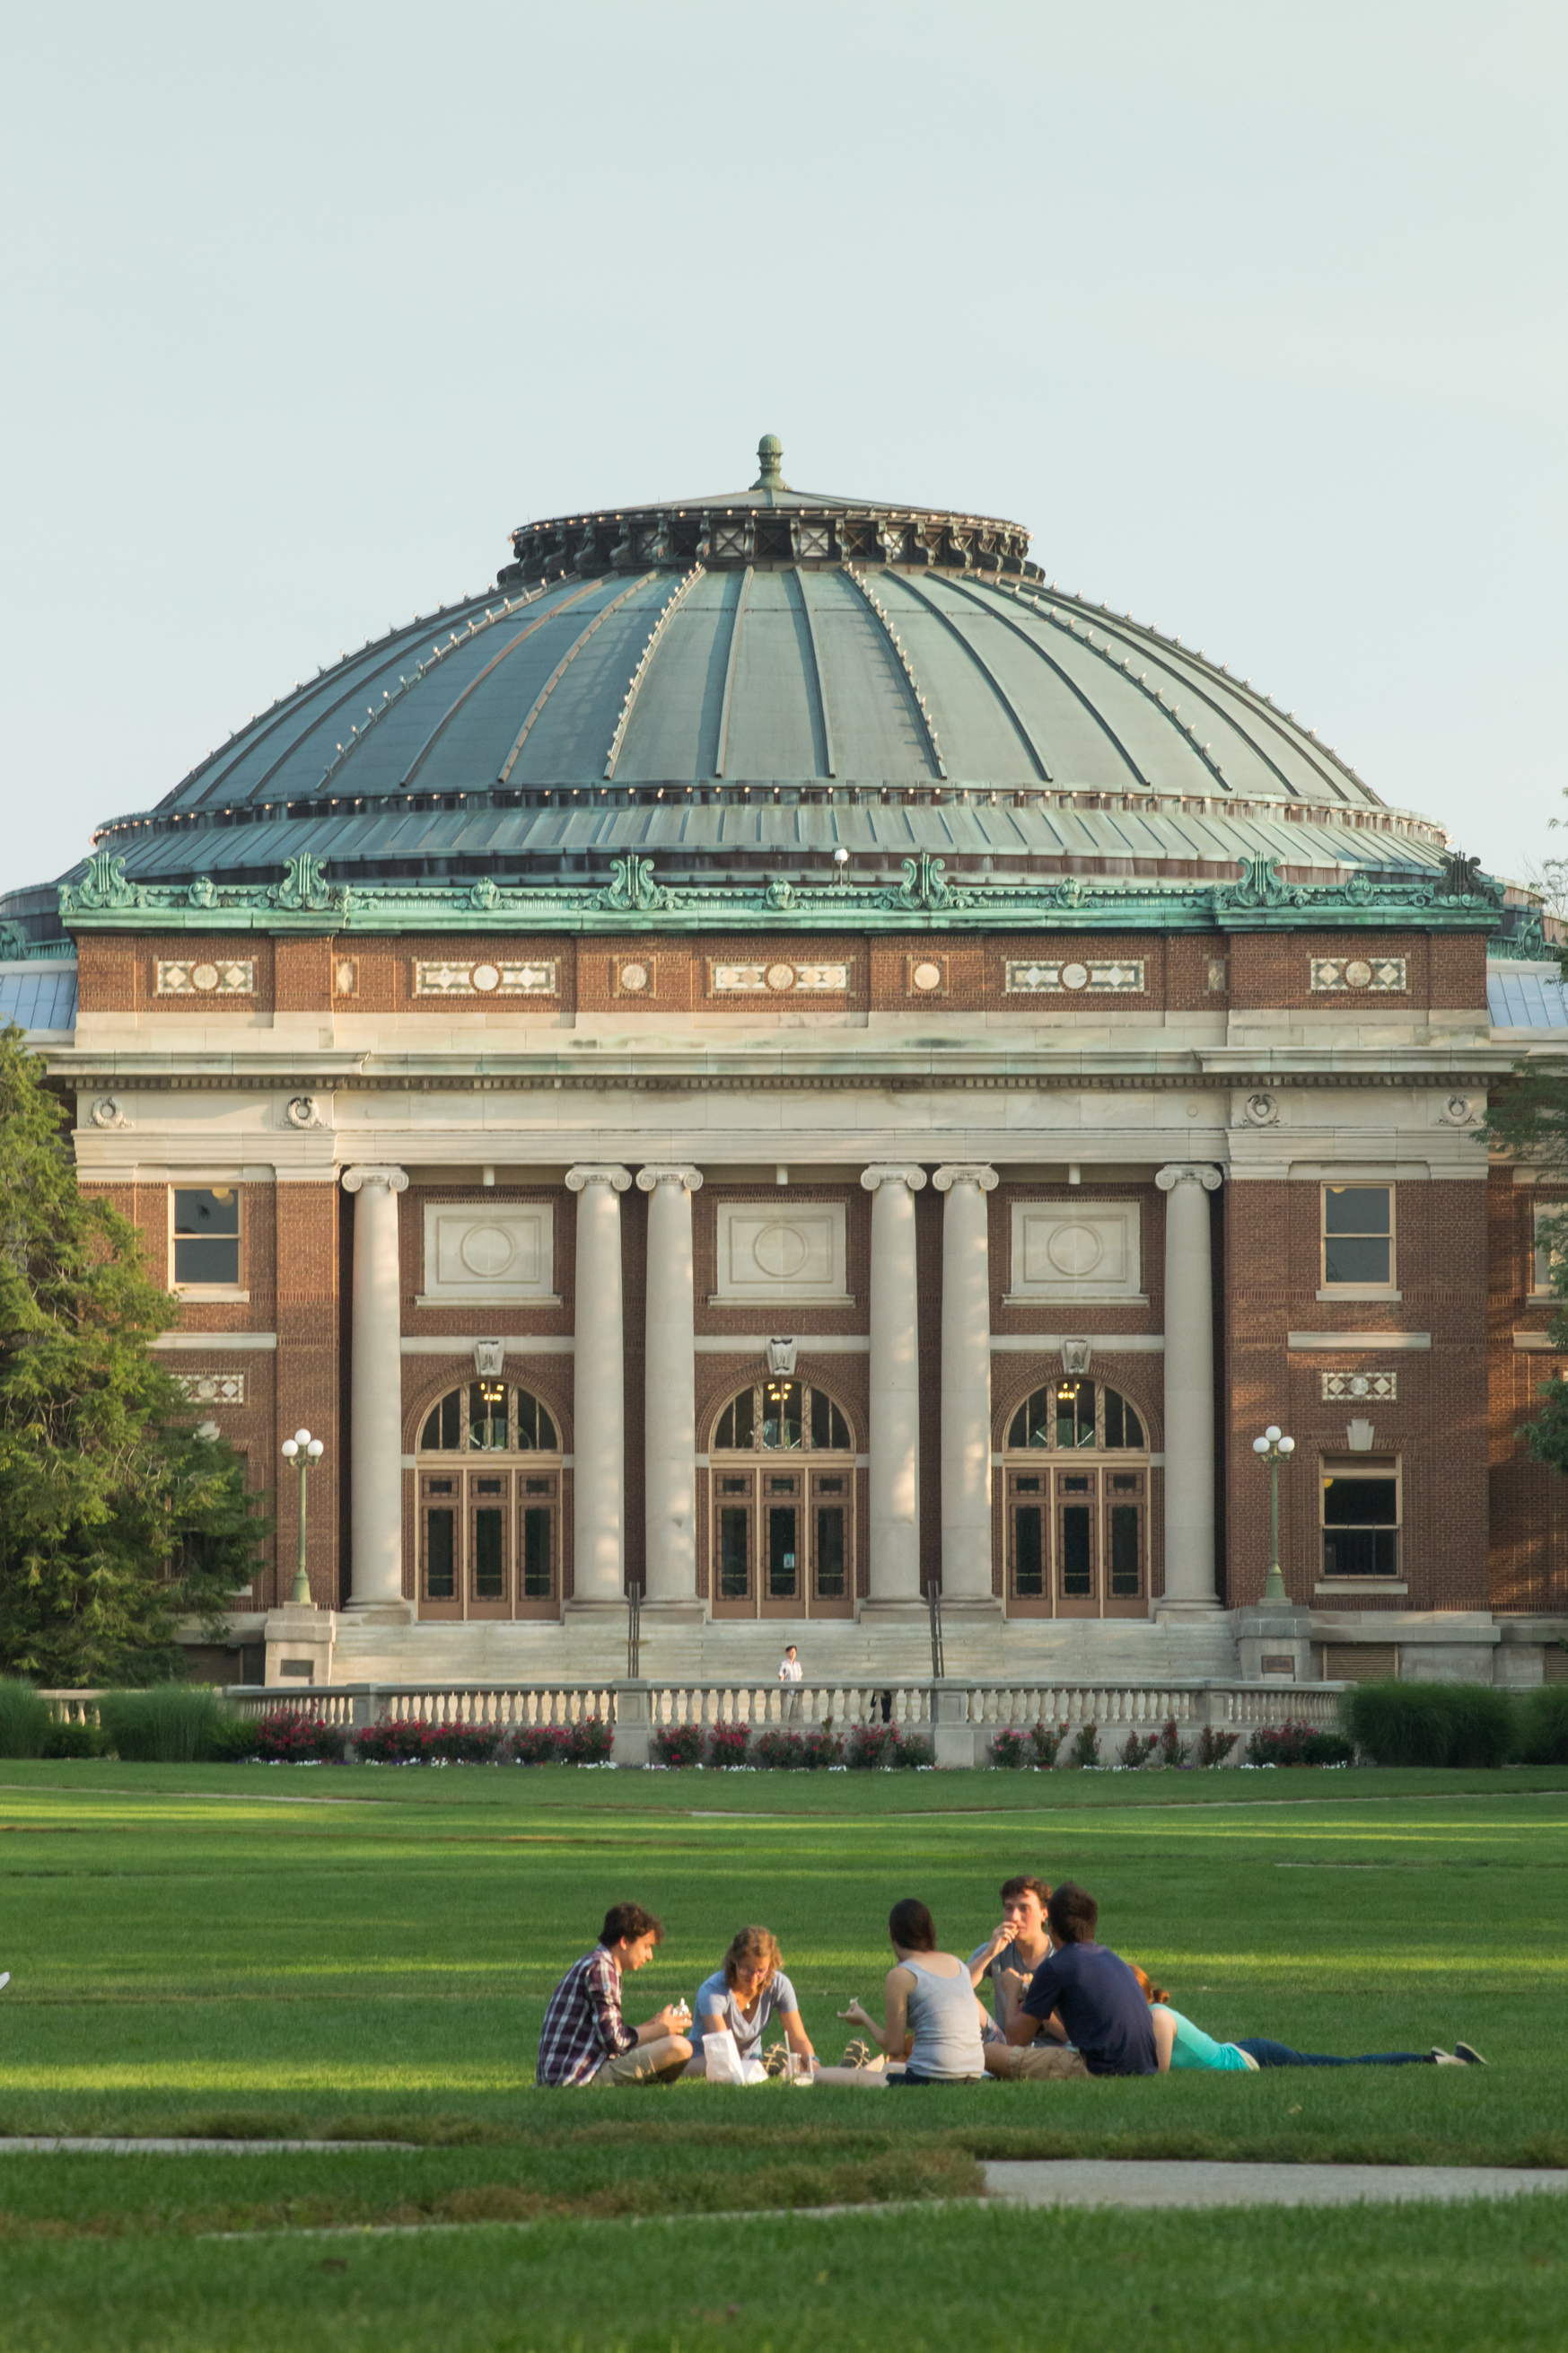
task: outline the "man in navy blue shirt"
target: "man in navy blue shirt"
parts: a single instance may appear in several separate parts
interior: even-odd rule
[[[1053,2074],[1085,2073],[1093,2076],[1154,2074],[1158,2065],[1149,2004],[1130,1967],[1116,1955],[1094,1941],[1099,1908],[1092,1895],[1068,1881],[1053,1889],[1047,1914],[1055,1949],[1035,1973],[1022,2004],[1006,2028],[1009,2046],[1028,2046],[1042,2024],[1075,2046],[1080,2067],[1059,2066],[1049,2071]]]

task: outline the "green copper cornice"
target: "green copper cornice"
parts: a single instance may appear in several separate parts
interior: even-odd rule
[[[1290,885],[1276,862],[1261,857],[1245,860],[1240,881],[1215,885],[1165,886],[1068,877],[1032,882],[949,882],[944,860],[928,853],[904,860],[899,885],[839,882],[807,889],[777,877],[758,887],[663,885],[651,860],[631,856],[612,860],[610,882],[599,887],[501,885],[493,881],[345,885],[327,881],[321,860],[306,855],[289,860],[280,883],[229,887],[202,875],[187,885],[142,884],[127,879],[124,860],[100,851],[80,882],[59,889],[59,918],[68,931],[332,933],[534,932],[593,933],[784,930],[824,932],[992,931],[1184,932],[1331,929],[1494,931],[1501,921],[1501,894],[1473,860],[1451,857],[1438,879],[1418,883],[1379,882],[1358,873],[1342,885]]]

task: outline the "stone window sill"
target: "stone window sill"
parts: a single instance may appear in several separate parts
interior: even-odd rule
[[[560,1295],[530,1293],[524,1294],[492,1290],[482,1294],[464,1293],[444,1293],[416,1294],[413,1303],[417,1308],[453,1309],[463,1307],[484,1309],[501,1306],[518,1306],[531,1309],[559,1308],[563,1303]]]
[[[1342,1595],[1362,1592],[1405,1595],[1409,1589],[1406,1580],[1367,1577],[1318,1581],[1313,1587],[1314,1593]]]
[[[1318,1289],[1315,1296],[1320,1303],[1357,1300],[1374,1301],[1380,1300],[1394,1303],[1403,1303],[1403,1291],[1384,1286],[1342,1285]]]
[[[742,1297],[725,1294],[708,1294],[706,1304],[710,1308],[755,1310],[761,1308],[775,1311],[775,1318],[784,1316],[800,1307],[845,1309],[856,1305],[855,1296],[850,1294],[803,1294],[792,1293],[773,1300],[749,1296]]]
[[[1088,1306],[1112,1306],[1146,1307],[1149,1303],[1149,1295],[1126,1292],[1077,1293],[1041,1291],[1005,1293],[1001,1301],[1003,1308],[1018,1309],[1047,1307],[1058,1310]]]
[[[230,1286],[193,1284],[173,1286],[173,1295],[186,1303],[249,1303],[250,1296],[248,1290]]]
[[[1532,1308],[1561,1308],[1566,1303],[1561,1294],[1547,1291],[1532,1291],[1527,1294],[1523,1303],[1525,1306]]]

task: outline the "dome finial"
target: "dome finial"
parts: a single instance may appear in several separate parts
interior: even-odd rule
[[[758,480],[752,487],[755,490],[780,491],[789,489],[782,476],[782,442],[777,435],[766,434],[760,439],[757,454],[760,470]]]

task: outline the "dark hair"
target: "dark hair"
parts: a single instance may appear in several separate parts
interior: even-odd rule
[[[1042,1910],[1047,1905],[1052,1891],[1049,1883],[1035,1876],[1020,1874],[1010,1878],[1004,1883],[1000,1890],[1000,1898],[1005,1903],[1028,1894],[1034,1894],[1039,1901]]]
[[[889,1916],[889,1932],[891,1942],[897,1947],[912,1951],[934,1951],[936,1947],[935,1931],[931,1913],[925,1905],[917,1899],[908,1898],[895,1905]]]
[[[1154,1984],[1144,1970],[1136,1964],[1129,1964],[1134,1977],[1151,2006],[1157,2004],[1164,2005],[1169,2003],[1170,1998],[1168,1990]]]
[[[1098,1922],[1098,1905],[1093,1897],[1074,1883],[1063,1882],[1054,1889],[1047,1905],[1047,1918],[1053,1939],[1062,1946],[1093,1941]]]
[[[603,1946],[611,1947],[623,1939],[632,1941],[652,1933],[657,1943],[662,1941],[662,1922],[654,1915],[635,1902],[613,1905],[605,1915],[599,1940]]]

